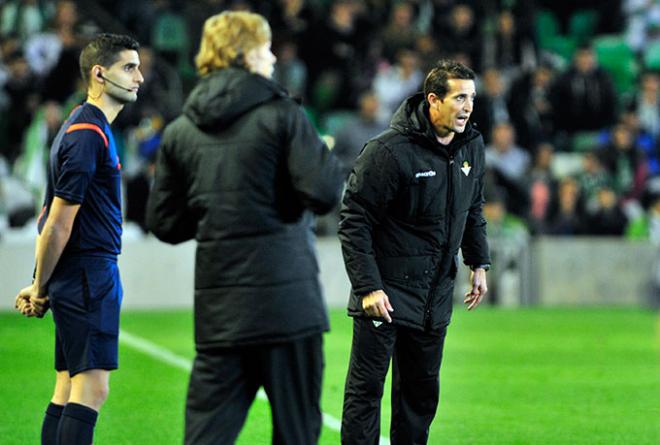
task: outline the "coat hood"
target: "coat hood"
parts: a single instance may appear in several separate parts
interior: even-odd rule
[[[416,139],[431,143],[434,147],[438,145],[437,139],[431,123],[428,117],[428,106],[425,100],[424,93],[418,93],[409,97],[404,101],[393,115],[390,126],[401,133],[408,135]],[[471,122],[468,122],[465,129],[462,133],[456,133],[450,145],[455,147],[468,142],[480,135]]]
[[[262,76],[248,72],[244,69],[229,67],[212,73],[202,78],[193,90],[184,104],[183,113],[188,117],[201,129],[218,129],[226,127],[247,112],[260,105],[280,97],[288,97],[288,93],[283,88],[273,81]]]

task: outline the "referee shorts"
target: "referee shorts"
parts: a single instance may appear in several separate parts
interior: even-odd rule
[[[94,369],[114,370],[118,368],[118,341],[120,308],[123,294],[116,260],[112,258],[82,256],[61,259],[48,285],[48,295],[56,329],[55,360],[55,370],[60,371],[68,370],[71,377],[85,370]]]

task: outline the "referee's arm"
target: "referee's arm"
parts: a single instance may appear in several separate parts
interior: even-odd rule
[[[33,284],[21,290],[16,298],[16,307],[26,316],[38,316],[44,314],[47,300],[46,286],[71,235],[73,225],[80,207],[80,203],[73,203],[59,197],[54,197],[46,222],[42,229],[41,235],[37,237],[35,254],[36,268],[35,278]]]

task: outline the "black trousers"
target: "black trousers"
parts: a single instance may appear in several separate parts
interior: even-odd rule
[[[197,352],[189,384],[185,420],[185,445],[228,445],[234,443],[244,423],[246,416],[259,388],[263,386],[271,404],[273,428],[272,444],[281,445],[312,445],[318,442],[322,420],[320,401],[323,367],[323,342],[321,333],[295,341],[271,345],[220,349],[209,352]]]
[[[392,415],[390,437],[392,445],[427,444],[430,425],[435,415],[439,398],[439,375],[446,328],[435,332],[426,332],[366,319],[355,318],[349,369],[345,387],[341,436],[343,445],[375,445],[379,444],[380,420],[380,407],[384,383],[391,357],[393,361],[392,398]]]

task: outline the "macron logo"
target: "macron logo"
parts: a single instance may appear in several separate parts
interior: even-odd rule
[[[428,171],[418,172],[415,174],[415,178],[426,177],[432,177],[436,176],[436,172],[432,170],[430,170]]]

